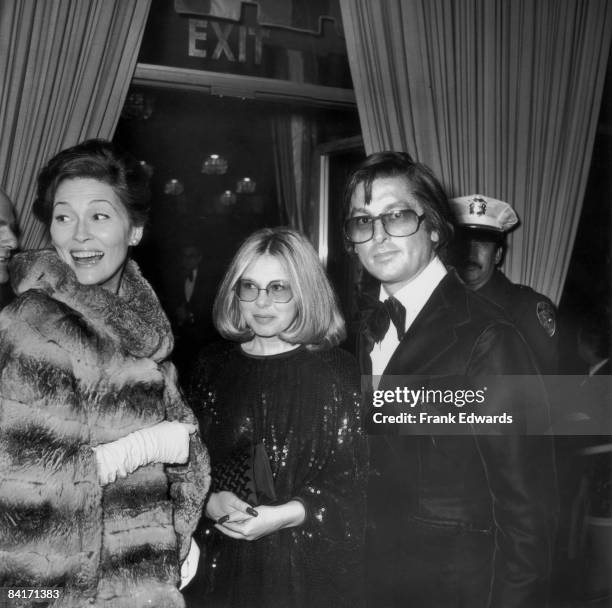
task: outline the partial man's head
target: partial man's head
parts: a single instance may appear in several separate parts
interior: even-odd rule
[[[189,275],[194,271],[198,269],[203,258],[202,246],[196,242],[189,242],[182,245],[180,251],[180,266],[182,271],[185,276]]]
[[[443,257],[453,232],[450,212],[446,195],[443,188],[429,168],[420,163],[414,162],[408,154],[397,152],[382,152],[370,155],[352,174],[345,190],[345,212],[344,235],[366,270],[382,283],[388,293],[393,294],[420,274],[436,255]]]
[[[9,281],[8,268],[8,263],[13,250],[17,248],[18,242],[16,231],[15,217],[11,200],[8,197],[4,192],[0,190],[0,283],[6,283]]]
[[[457,226],[453,261],[459,274],[468,287],[475,291],[487,284],[502,261],[505,251],[505,236],[508,231],[515,227],[518,222],[518,216],[509,204],[493,198],[480,195],[472,195],[451,199],[450,204]]]

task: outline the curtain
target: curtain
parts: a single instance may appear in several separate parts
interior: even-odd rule
[[[273,140],[273,148],[276,173],[277,193],[282,217],[287,226],[308,234],[310,225],[308,219],[310,215],[308,207],[310,202],[310,180],[311,168],[314,145],[314,134],[312,121],[300,114],[291,114],[274,118],[272,126]]]
[[[559,302],[572,251],[589,170],[612,32],[612,3],[607,0],[340,0],[350,64],[367,153],[386,149],[403,150],[430,166],[443,182],[451,196],[482,194],[509,202],[516,209],[523,224],[511,234],[505,270],[511,280],[529,285]]]
[[[290,227],[304,233],[314,242],[316,238],[311,221],[313,214],[312,183],[311,178],[314,149],[317,143],[317,131],[315,121],[305,113],[290,112],[271,119],[274,158],[278,199],[282,220]],[[301,52],[288,50],[287,54],[288,58],[288,72],[291,80],[304,82],[304,64]]]
[[[52,155],[64,148],[91,137],[111,138],[116,126],[133,73],[151,0],[3,0],[0,4],[0,183],[15,204],[23,248],[37,248],[45,243],[45,228],[32,216],[31,209],[35,195],[37,173]]]

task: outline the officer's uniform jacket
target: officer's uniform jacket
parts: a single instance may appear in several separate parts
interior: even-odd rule
[[[545,296],[524,285],[514,284],[500,271],[496,270],[489,281],[479,289],[478,293],[502,308],[521,333],[534,354],[540,373],[545,374],[555,374],[558,370],[558,334],[556,324],[556,313],[555,308],[551,301]]]

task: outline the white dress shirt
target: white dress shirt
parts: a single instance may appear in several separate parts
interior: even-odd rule
[[[420,274],[393,295],[406,308],[406,315],[404,331],[407,331],[428,300],[435,289],[447,273],[446,268],[436,255]],[[372,372],[375,389],[378,385],[379,379],[400,342],[397,337],[397,329],[391,322],[389,328],[382,341],[375,344],[370,356],[372,364]],[[382,303],[390,296],[381,284],[379,298]]]
[[[184,291],[185,299],[189,303],[193,295],[194,287],[198,272],[196,268],[190,273],[192,274],[185,279],[184,287]]]
[[[610,358],[606,358],[591,366],[590,365],[588,374],[591,376],[595,375],[599,370],[599,369],[605,365],[606,365]]]

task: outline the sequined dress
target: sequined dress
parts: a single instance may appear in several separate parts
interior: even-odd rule
[[[202,606],[310,608],[361,606],[363,602],[363,548],[365,521],[365,492],[367,473],[367,447],[360,420],[359,377],[355,360],[343,350],[310,351],[303,347],[282,354],[263,357],[247,355],[236,343],[222,343],[211,348],[201,356],[190,383],[190,401],[201,422],[209,449],[213,468],[230,454],[234,446],[246,439],[255,443],[263,441],[269,457],[279,504],[296,498],[305,504],[307,516],[304,525],[279,531],[254,541],[234,540],[219,533],[204,515],[198,541],[204,545],[197,578],[207,597],[200,596]]]

